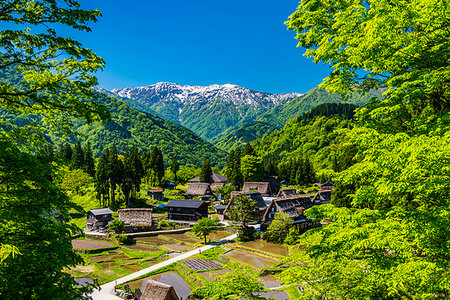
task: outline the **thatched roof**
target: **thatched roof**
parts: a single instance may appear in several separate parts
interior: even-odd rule
[[[233,200],[234,198],[239,196],[242,195],[246,196],[249,200],[253,201],[256,203],[256,207],[260,210],[258,211],[262,211],[266,210],[267,207],[265,202],[263,199],[262,195],[258,192],[245,193],[243,192],[232,192],[231,194],[231,198],[226,208],[225,213],[229,209],[233,202]]]
[[[212,175],[212,179],[213,183],[226,183],[228,178],[220,174],[213,172]],[[187,181],[189,182],[196,183],[200,183],[201,181],[199,176],[194,178],[193,178]]]
[[[278,212],[283,212],[288,214],[290,218],[295,220],[302,217],[302,212],[307,209],[311,208],[314,205],[311,201],[310,196],[306,195],[298,195],[288,198],[283,198],[276,200],[274,200],[268,208],[263,218],[264,222],[266,219],[268,214],[273,206],[275,206]]]
[[[214,190],[219,187],[221,187],[225,186],[225,183],[223,182],[215,182],[211,184],[210,185],[211,189]]]
[[[264,196],[270,196],[272,193],[271,189],[270,184],[269,182],[245,182],[242,189],[242,192],[246,193],[250,192],[254,192],[256,191],[263,195]]]
[[[196,196],[213,195],[212,190],[209,183],[189,183],[188,186],[188,188],[186,192],[186,195],[192,196]]]
[[[312,201],[315,203],[313,204],[327,204],[331,202],[331,190],[322,190],[322,189],[317,192]]]
[[[330,181],[328,181],[324,183],[316,183],[316,185],[318,185],[320,189],[333,189],[334,187],[334,183]]]
[[[297,195],[296,190],[292,188],[288,188],[284,189],[280,189],[280,190],[277,195],[277,197],[287,198],[290,197]]]
[[[179,300],[179,299],[173,287],[169,285],[152,280],[148,280],[143,290],[142,296],[141,296],[140,300]]]

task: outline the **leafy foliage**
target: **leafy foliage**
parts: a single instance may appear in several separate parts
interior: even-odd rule
[[[192,229],[192,231],[198,236],[204,238],[204,242],[206,245],[207,241],[207,236],[211,233],[218,231],[220,227],[219,228],[220,224],[218,219],[213,220],[208,218],[202,218],[195,223]]]
[[[275,219],[271,223],[266,231],[263,236],[263,239],[269,242],[280,244],[282,244],[286,238],[289,231],[289,226],[293,223],[293,219],[289,217],[289,215],[283,212],[277,212]]]

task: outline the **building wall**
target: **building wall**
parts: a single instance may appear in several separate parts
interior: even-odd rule
[[[151,226],[152,224],[152,209],[121,209],[117,212],[119,213],[119,220],[121,220],[125,222],[125,224],[129,224],[131,226]]]

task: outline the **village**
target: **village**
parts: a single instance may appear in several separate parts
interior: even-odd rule
[[[226,274],[242,268],[262,281],[265,291],[257,293],[264,298],[289,299],[300,293],[303,286],[285,288],[273,275],[283,268],[283,259],[289,255],[290,247],[286,244],[275,243],[268,238],[264,238],[274,220],[282,214],[288,218],[281,228],[276,230],[283,240],[291,227],[298,235],[309,229],[327,224],[328,219],[320,220],[310,219],[304,215],[304,211],[314,206],[330,203],[334,184],[330,181],[315,184],[316,188],[311,192],[297,190],[285,181],[280,182],[276,176],[269,176],[260,182],[244,182],[241,190],[222,193],[224,187],[229,185],[225,176],[213,172],[209,183],[201,181],[200,177],[190,179],[183,194],[184,199],[165,199],[164,194],[172,190],[174,186],[169,183],[164,189],[150,189],[146,191],[148,200],[152,207],[122,208],[115,212],[108,208],[91,209],[87,213],[84,237],[73,240],[74,251],[83,252],[88,266],[80,266],[72,270],[80,285],[101,284],[116,281],[123,277],[147,270],[163,262],[189,255],[187,259],[180,260],[170,265],[137,277],[122,284],[109,285],[119,299],[195,299],[191,292],[207,282],[217,280]],[[250,237],[245,238],[242,233],[243,223],[250,229]],[[94,299],[101,299],[102,291],[94,292]],[[202,228],[205,219],[211,220],[206,226]],[[211,246],[202,252],[202,247]],[[246,214],[245,210],[253,211]]]

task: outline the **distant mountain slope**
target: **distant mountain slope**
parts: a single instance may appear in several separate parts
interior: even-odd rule
[[[87,125],[80,122],[75,122],[75,130],[83,134],[85,142],[90,141],[95,156],[98,156],[104,149],[114,145],[117,147],[119,154],[122,154],[128,149],[135,146],[144,151],[150,151],[154,146],[158,146],[162,151],[166,163],[170,163],[170,160],[175,154],[180,164],[190,163],[199,166],[205,158],[209,159],[212,165],[223,166],[226,158],[226,153],[200,138],[191,131],[183,127],[145,112],[141,112],[131,107],[119,99],[106,94],[98,92],[99,98],[97,101],[105,106],[110,112],[112,117],[111,121],[105,124],[97,123]]]
[[[322,89],[314,88],[305,95],[296,98],[286,103],[278,105],[257,117],[255,121],[243,125],[236,129],[232,128],[227,131],[223,134],[218,136],[218,138],[215,142],[216,146],[226,151],[229,151],[236,147],[252,141],[261,138],[265,135],[271,134],[274,130],[283,128],[288,121],[302,114],[323,103],[342,103],[344,102],[340,96],[328,92]],[[360,106],[369,102],[372,97],[378,98],[381,97],[381,91],[374,91],[364,95],[354,93],[345,103],[354,104]],[[259,128],[258,124],[262,125]]]
[[[111,92],[117,95],[131,100],[125,102],[137,109],[152,112],[165,119],[184,126],[209,141],[213,141],[224,132],[231,128],[236,128],[255,119],[259,115],[279,105],[286,103],[302,95],[298,93],[276,94],[255,91],[232,84],[201,86],[185,86],[177,84],[163,82],[148,86],[135,88],[116,89]]]

